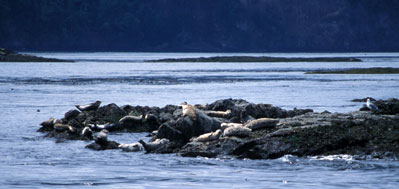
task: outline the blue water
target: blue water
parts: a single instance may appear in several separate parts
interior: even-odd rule
[[[52,116],[59,118],[76,104],[82,104],[98,100],[108,103],[157,106],[180,103],[186,101],[192,104],[207,103],[226,98],[242,98],[255,103],[268,103],[288,109],[296,108],[311,108],[317,111],[345,112],[358,110],[363,104],[351,102],[352,99],[370,96],[378,99],[399,98],[399,74],[381,75],[308,75],[303,72],[315,70],[378,67],[399,67],[399,53],[312,54],[246,54],[158,53],[31,53],[42,56],[78,60],[73,63],[0,63],[0,143],[0,188],[78,188],[94,186],[102,188],[231,188],[284,188],[288,187],[303,188],[397,188],[399,184],[399,161],[394,159],[380,159],[356,160],[349,156],[308,157],[302,158],[287,156],[274,160],[240,160],[228,157],[218,159],[196,158],[185,158],[170,154],[166,155],[137,153],[127,153],[117,150],[97,152],[83,148],[88,142],[81,141],[61,141],[43,137],[43,133],[36,132],[40,122]],[[146,63],[142,60],[165,58],[211,56],[217,55],[238,55],[304,57],[329,56],[358,56],[365,62],[355,63],[183,63]],[[110,138],[122,143],[135,142],[141,139],[147,140],[146,133],[112,133]]]

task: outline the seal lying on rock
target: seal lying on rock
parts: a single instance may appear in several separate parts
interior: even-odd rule
[[[95,142],[86,146],[86,148],[92,149],[95,150],[101,150],[114,149],[118,149],[118,147],[120,144],[114,141],[111,141],[107,139],[108,133],[109,132],[105,129],[103,130],[95,135],[94,134],[94,138]]]
[[[55,123],[54,126],[55,131],[60,132],[67,131],[71,133],[77,132],[75,131],[77,130],[73,127],[69,125],[60,123]]]
[[[96,143],[102,145],[106,145],[107,141],[107,137],[109,132],[107,131],[109,130],[104,129],[102,130],[94,136],[94,139]]]
[[[75,105],[77,109],[81,110],[79,111],[84,111],[97,110],[99,107],[101,103],[101,101],[96,101],[96,102],[84,105]]]
[[[126,152],[132,152],[143,151],[144,149],[143,145],[141,143],[135,142],[137,143],[125,144],[121,144],[117,147],[119,148]]]
[[[146,143],[142,140],[139,140],[139,143],[141,143],[146,151],[149,152],[153,151],[166,146],[169,142],[169,140],[167,139],[156,139],[156,140],[152,142]]]
[[[189,117],[193,120],[196,120],[196,116],[197,118],[195,108],[193,106],[189,105],[181,104],[183,105],[179,105],[182,107],[182,117],[188,116]]]
[[[229,127],[237,126],[242,127],[243,127],[243,124],[239,123],[221,123],[221,127],[222,131],[223,131]]]
[[[245,137],[249,136],[252,130],[246,127],[240,126],[233,126],[226,128],[223,133],[223,136],[232,136]]]
[[[225,118],[229,118],[233,115],[232,114],[231,110],[226,110],[228,111],[205,111],[206,114],[211,117],[218,117]]]
[[[117,124],[102,124],[104,125],[96,124],[88,124],[88,127],[91,127],[89,128],[96,131],[100,131],[104,129],[105,129],[109,131],[115,129],[117,126]]]
[[[138,116],[129,115],[122,117],[119,121],[119,123],[123,125],[131,123],[141,123],[143,121],[143,117],[142,115]]]
[[[192,139],[191,141],[196,142],[206,142],[215,140],[219,139],[220,135],[221,137],[222,131],[219,129],[214,132],[212,132],[204,134]]]
[[[54,120],[55,120],[52,116],[49,120],[43,121],[40,125],[43,127],[49,128],[54,126]]]
[[[85,127],[82,131],[81,133],[82,137],[89,137],[87,138],[92,139],[93,138],[92,135],[92,129],[91,131],[90,127]]]
[[[248,129],[255,130],[265,128],[274,128],[277,124],[279,121],[278,119],[264,118],[259,118],[261,119],[252,120],[245,124],[245,127],[250,128]]]

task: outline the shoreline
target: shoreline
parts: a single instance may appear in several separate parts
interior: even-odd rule
[[[48,58],[40,57],[32,55],[17,53],[13,51],[2,48],[0,48],[0,63],[3,62],[74,62],[71,60],[65,60],[53,58]]]
[[[301,57],[294,57],[290,58],[282,57],[276,57],[262,56],[258,57],[254,56],[216,56],[212,57],[208,57],[188,58],[169,58],[152,60],[148,60],[145,62],[260,62],[258,63],[265,62],[362,62],[361,59],[356,58],[352,57],[307,57],[309,58]]]

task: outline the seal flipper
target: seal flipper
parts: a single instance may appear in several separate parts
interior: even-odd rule
[[[150,152],[150,150],[147,145],[144,141],[140,139],[138,142],[143,145],[143,146],[146,151],[146,152]]]

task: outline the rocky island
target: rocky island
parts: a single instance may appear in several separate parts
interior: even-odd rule
[[[161,107],[135,106],[125,105],[120,107],[115,104],[100,106],[100,101],[85,105],[70,110],[61,118],[56,120],[52,118],[41,123],[41,128],[37,131],[46,133],[45,137],[53,137],[59,139],[94,141],[86,148],[97,150],[118,149],[131,152],[144,150],[149,153],[175,153],[182,156],[194,157],[198,156],[209,157],[231,157],[257,159],[269,159],[278,158],[287,154],[302,156],[345,154],[354,155],[358,157],[372,156],[377,158],[388,157],[397,157],[399,153],[399,99],[393,99],[372,101],[379,110],[370,111],[365,105],[358,111],[346,113],[314,112],[310,109],[299,109],[287,110],[268,104],[254,104],[241,99],[223,99],[204,105],[190,105],[186,103]],[[133,141],[127,144],[122,144],[115,141],[108,140],[107,135],[113,132],[148,132],[152,139],[148,141]],[[368,99],[355,99],[358,103],[363,103]]]
[[[49,58],[39,57],[31,55],[17,53],[13,51],[2,48],[0,48],[0,62],[71,62],[73,61],[57,59],[53,58]]]

